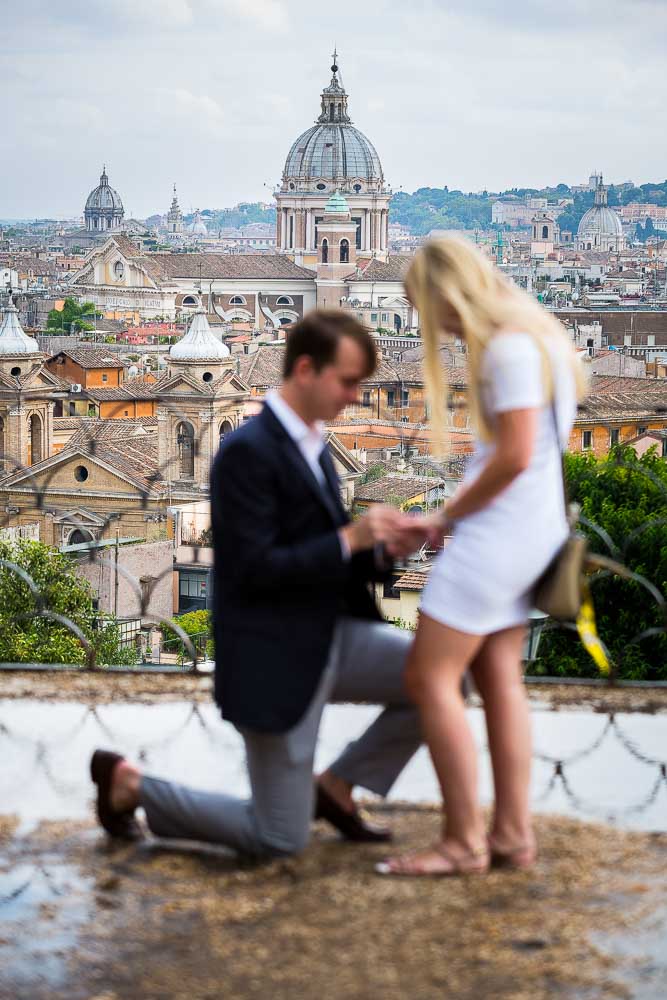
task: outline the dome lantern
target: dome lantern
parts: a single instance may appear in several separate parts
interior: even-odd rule
[[[38,342],[34,338],[27,336],[23,330],[19,319],[18,312],[10,296],[9,303],[5,308],[4,315],[0,324],[0,355],[33,354],[40,353]]]

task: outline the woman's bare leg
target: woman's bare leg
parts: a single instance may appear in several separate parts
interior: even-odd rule
[[[445,626],[422,614],[406,670],[406,685],[408,692],[420,709],[424,737],[428,745],[442,792],[445,806],[445,820],[441,845],[450,857],[474,869],[485,867],[485,860],[475,861],[485,844],[484,822],[477,795],[477,755],[472,734],[467,720],[461,686],[464,673],[485,640],[484,636],[474,636]],[[425,874],[450,870],[454,866],[436,849],[429,849],[420,853],[393,859],[387,863],[390,871],[411,874]]]
[[[521,657],[525,631],[522,626],[498,632],[489,636],[470,667],[484,705],[495,786],[495,807],[491,835],[492,845],[500,851],[509,851],[524,846],[533,847],[533,839],[529,803],[531,760],[531,728],[529,707],[522,678]]]

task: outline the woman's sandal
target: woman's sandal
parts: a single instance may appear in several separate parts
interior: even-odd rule
[[[491,867],[520,870],[527,870],[533,867],[536,861],[537,855],[537,849],[534,843],[529,843],[517,846],[509,850],[501,850],[495,847],[491,838],[489,838],[488,847]]]
[[[375,865],[375,872],[380,875],[387,876],[430,877],[446,877],[468,875],[479,875],[487,873],[489,866],[489,852],[487,847],[481,847],[458,856],[454,856],[443,844],[437,843],[429,850],[446,862],[446,867],[441,867],[430,870],[417,862],[417,858],[425,852],[417,852],[386,860]]]

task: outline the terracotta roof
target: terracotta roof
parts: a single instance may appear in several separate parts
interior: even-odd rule
[[[128,419],[78,418],[77,422],[79,426],[69,441],[67,447],[89,444],[93,439],[96,443],[102,441],[126,441],[157,432],[157,418]]]
[[[394,362],[383,359],[379,361],[375,372],[368,378],[364,380],[363,385],[381,385],[402,382],[420,386],[424,386],[424,373],[420,361],[408,361]],[[445,373],[448,384],[452,388],[465,388],[468,384],[467,368],[463,367],[455,367],[447,363],[445,358],[441,357],[442,368]]]
[[[414,258],[410,255],[390,255],[386,262],[374,259],[362,270],[355,271],[345,277],[344,281],[373,281],[402,282],[409,267]]]
[[[20,273],[25,273],[31,270],[35,276],[50,276],[55,277],[60,275],[60,269],[51,261],[44,260],[40,258],[14,258],[13,262],[8,265]]]
[[[625,392],[658,393],[664,393],[667,397],[667,378],[652,378],[644,376],[628,376],[593,374],[590,379],[591,392],[596,394]]]
[[[639,392],[601,393],[590,393],[579,407],[576,424],[589,423],[599,419],[612,419],[616,420],[626,417],[633,420],[656,418],[663,418],[667,422],[667,389],[664,394]]]
[[[62,354],[68,357],[82,368],[87,369],[112,368],[117,369],[123,369],[125,366],[112,354],[102,348],[96,347],[79,347],[62,349],[52,356],[49,360],[50,361]]]
[[[292,279],[307,279],[314,281],[315,275],[314,271],[297,266],[286,255],[269,253],[259,254],[237,254],[189,253],[187,254],[153,254],[142,256],[140,262],[153,277],[159,280],[174,278],[199,278],[208,279],[212,278],[227,279],[262,278],[271,280]]]
[[[95,401],[138,400],[148,400],[153,399],[155,394],[154,390],[157,383],[132,383],[129,385],[102,387],[89,387],[82,390],[87,397]]]
[[[144,256],[144,251],[140,248],[131,240],[125,236],[119,234],[110,237],[116,244],[123,255],[127,258],[132,258]]]
[[[378,502],[390,502],[394,500],[403,503],[420,494],[444,485],[443,479],[432,477],[405,476],[396,474],[391,474],[359,486],[355,491],[355,500]]]
[[[422,591],[428,579],[428,570],[410,570],[397,579],[393,585],[395,589],[402,590],[420,592]]]
[[[283,368],[285,348],[281,346],[261,346],[254,354],[236,356],[239,363],[239,374],[243,381],[252,388],[265,388],[278,386],[282,382],[283,376]]]

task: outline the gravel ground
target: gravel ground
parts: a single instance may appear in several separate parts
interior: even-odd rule
[[[237,997],[246,1000],[442,1000],[534,1000],[544,998],[661,997],[659,979],[667,970],[667,955],[661,954],[662,969],[642,955],[645,929],[667,914],[667,837],[627,833],[559,818],[537,818],[541,860],[531,873],[494,873],[484,878],[415,880],[381,879],[372,873],[372,863],[384,854],[383,848],[343,844],[321,825],[316,828],[313,843],[301,858],[246,867],[222,852],[156,844],[111,846],[92,824],[43,824],[27,841],[16,837],[12,817],[0,818],[0,877],[26,887],[8,904],[0,898],[0,996],[5,1000],[212,1000]],[[391,818],[402,848],[425,843],[437,833],[437,812],[398,807]],[[623,941],[623,959],[609,945],[615,940]]]

